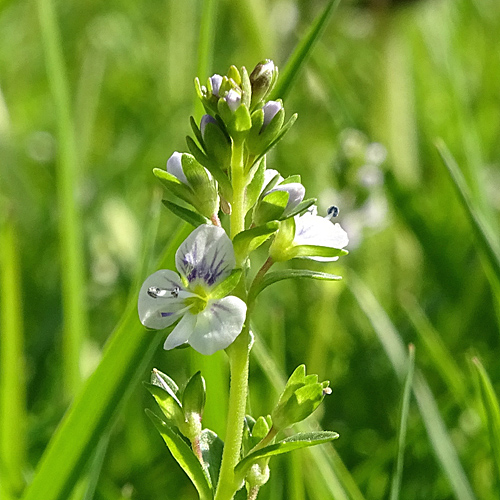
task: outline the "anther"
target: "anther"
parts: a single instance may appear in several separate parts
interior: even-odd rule
[[[337,206],[333,205],[329,207],[327,211],[327,216],[325,217],[329,219],[337,217],[339,214],[339,209]]]

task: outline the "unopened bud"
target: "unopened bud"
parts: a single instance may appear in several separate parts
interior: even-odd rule
[[[266,59],[258,64],[256,66],[250,75],[250,79],[252,90],[251,107],[265,98],[273,87],[277,77],[277,68],[271,60]]]

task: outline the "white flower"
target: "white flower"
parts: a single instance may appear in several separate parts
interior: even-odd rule
[[[283,183],[284,179],[279,173],[279,172],[273,169],[267,169],[264,173],[264,189],[276,175],[279,175],[277,184],[271,189],[264,194],[264,196],[275,191],[286,191],[289,195],[288,201],[283,213],[283,217],[291,212],[304,199],[305,193],[305,189],[303,185],[297,182]]]
[[[154,273],[145,280],[139,293],[138,310],[141,323],[148,328],[163,329],[180,320],[166,340],[163,347],[168,350],[188,342],[198,352],[208,355],[229,346],[241,332],[246,317],[246,304],[234,295],[218,299],[211,297],[212,290],[231,274],[235,266],[234,250],[230,239],[221,227],[202,225],[193,231],[180,246],[176,253],[176,266],[179,274],[169,270],[160,270]]]
[[[295,233],[293,241],[293,246],[316,246],[343,249],[349,242],[347,234],[341,227],[340,224],[331,222],[331,217],[323,217],[316,215],[316,206],[313,209],[300,216],[298,215],[294,217],[295,227]],[[319,261],[333,261],[338,260],[338,257],[329,257],[307,256],[307,258]]]

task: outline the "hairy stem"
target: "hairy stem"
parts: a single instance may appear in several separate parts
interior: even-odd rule
[[[236,484],[234,470],[240,459],[240,454],[248,388],[248,375],[250,344],[248,321],[240,335],[226,350],[230,362],[231,382],[229,398],[228,419],[223,455],[218,484],[215,500],[231,500],[241,484]]]
[[[246,178],[244,170],[243,145],[240,143],[233,142],[232,148],[231,167],[231,176],[233,191],[232,210],[230,224],[230,235],[232,240],[239,233],[245,229],[245,196]],[[242,263],[238,261],[237,265],[241,265]]]

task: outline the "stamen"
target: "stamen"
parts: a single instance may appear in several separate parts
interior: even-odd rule
[[[339,214],[339,209],[337,206],[333,205],[328,208],[326,218],[329,219],[337,217]]]

